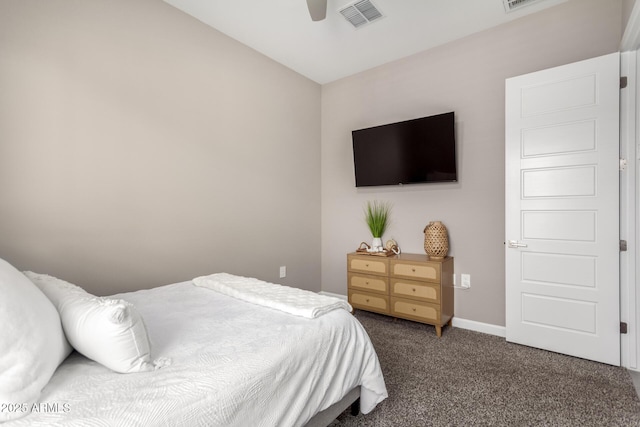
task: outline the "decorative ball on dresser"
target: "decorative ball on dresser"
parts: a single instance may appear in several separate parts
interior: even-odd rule
[[[449,248],[447,229],[441,221],[430,221],[424,230],[424,248],[426,253],[433,259],[442,259],[447,256]]]

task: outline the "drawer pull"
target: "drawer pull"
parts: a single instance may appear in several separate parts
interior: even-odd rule
[[[415,268],[412,268],[412,272],[415,272],[416,271]]]
[[[368,299],[366,299],[367,304],[370,300]]]
[[[416,308],[412,308],[413,312],[416,312]]]
[[[365,267],[369,267],[369,266],[368,262],[366,265],[365,263]]]
[[[369,285],[369,281],[366,281],[365,284],[368,285]]]
[[[412,291],[415,292],[416,290],[417,289],[413,288]]]

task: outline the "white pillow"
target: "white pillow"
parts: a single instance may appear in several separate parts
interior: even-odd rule
[[[154,370],[155,366],[150,359],[150,344],[143,320],[133,305],[121,299],[112,299],[93,296],[77,286],[51,276],[25,271],[26,276],[42,290],[58,310],[67,339],[76,350],[87,357],[119,373],[128,373]]]
[[[43,388],[49,381],[57,367],[72,351],[64,335],[59,315],[55,308],[49,300],[32,282],[5,260],[0,259],[0,403],[4,409],[0,411],[0,422],[21,417],[29,413],[32,405],[37,401]]]

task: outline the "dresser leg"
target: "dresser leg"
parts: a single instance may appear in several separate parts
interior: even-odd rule
[[[442,333],[442,327],[440,326],[435,326],[436,330],[436,333],[437,337],[441,337]]]

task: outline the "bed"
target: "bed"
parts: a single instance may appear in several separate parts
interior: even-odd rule
[[[309,318],[254,303],[188,281],[145,290],[115,295],[109,298],[137,312],[138,321],[128,325],[127,333],[136,328],[143,328],[148,338],[146,362],[127,363],[123,372],[117,372],[77,351],[72,351],[54,371],[35,400],[28,402],[8,402],[7,394],[0,391],[0,400],[6,420],[2,427],[63,425],[76,426],[303,426],[326,425],[354,401],[365,415],[388,396],[377,357],[365,330],[347,310],[339,307]],[[65,334],[71,340],[77,332],[65,323],[65,311],[70,305],[48,294],[38,281],[62,283],[65,293],[71,285],[49,276],[33,274],[27,280],[37,284],[60,313]],[[104,299],[87,295],[94,303],[98,301],[104,309]],[[0,285],[7,287],[5,281],[0,264]],[[98,347],[109,340],[95,339]],[[109,349],[115,348],[119,343],[111,343]],[[5,361],[0,355],[0,369]],[[85,350],[78,342],[74,347]],[[137,368],[126,373],[131,365]],[[84,320],[75,324],[82,327]]]

